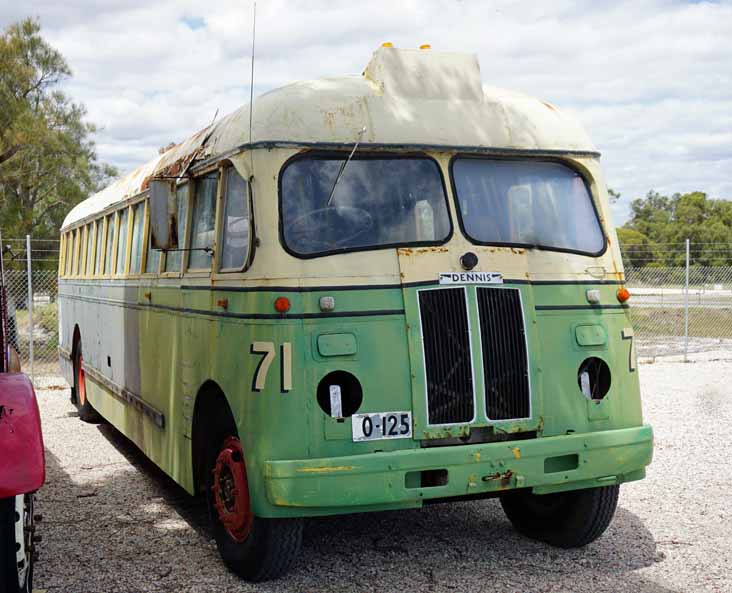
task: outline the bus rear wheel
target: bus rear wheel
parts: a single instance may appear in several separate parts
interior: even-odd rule
[[[224,431],[211,441],[219,444],[208,451],[206,496],[217,546],[224,562],[230,570],[246,580],[257,582],[275,579],[285,574],[299,553],[301,545],[303,524],[301,519],[267,519],[254,516],[251,506],[244,454],[239,438]]]
[[[85,422],[94,423],[98,423],[102,421],[101,416],[96,411],[87,397],[85,372],[83,363],[82,344],[80,339],[77,343],[74,359],[74,400],[81,420]]]
[[[507,516],[515,528],[525,536],[542,541],[559,548],[573,548],[585,546],[601,536],[612,521],[618,503],[619,485],[540,495],[533,494],[529,491],[518,491],[501,496],[501,504]]]

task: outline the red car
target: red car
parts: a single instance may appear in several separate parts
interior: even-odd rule
[[[2,252],[0,248],[0,593],[31,593],[34,556],[34,494],[45,481],[45,459],[39,411],[33,386],[29,378],[21,373],[17,355],[8,342],[7,335],[8,323]]]

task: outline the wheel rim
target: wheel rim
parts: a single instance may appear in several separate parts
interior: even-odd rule
[[[34,512],[33,505],[33,494],[27,494],[25,495],[17,495],[15,499],[15,522],[16,560],[18,581],[20,591],[25,591],[29,589],[29,583],[32,573],[32,566],[34,553],[32,539],[32,535],[34,530],[33,523]]]
[[[227,436],[217,457],[213,473],[213,489],[214,506],[220,522],[230,537],[237,542],[243,542],[249,535],[252,528],[254,517],[251,511],[250,501],[244,456],[239,439]]]
[[[83,368],[83,358],[80,353],[78,360],[77,371],[77,377],[78,395],[79,404],[83,406],[86,400],[85,379],[85,372]]]

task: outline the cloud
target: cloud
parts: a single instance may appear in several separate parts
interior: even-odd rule
[[[732,13],[732,3],[661,0],[590,3],[567,0],[545,3],[428,0],[399,2],[376,0],[367,3],[260,0],[257,5],[256,94],[295,80],[361,72],[374,49],[385,40],[406,48],[428,42],[435,48],[475,52],[479,55],[484,82],[525,92],[551,102],[578,116],[602,153],[608,184],[623,194],[615,219],[624,219],[630,199],[644,195],[651,188],[664,192],[702,190],[714,197],[732,198]],[[182,139],[209,123],[218,108],[220,116],[248,101],[252,16],[251,3],[229,0],[203,4],[195,1],[81,0],[31,0],[0,5],[0,27],[31,14],[40,17],[45,36],[66,56],[75,74],[66,90],[89,108],[89,119],[102,127],[97,138],[100,157],[126,170],[153,157],[160,146]]]

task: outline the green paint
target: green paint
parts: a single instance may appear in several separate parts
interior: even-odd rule
[[[228,292],[147,286],[137,289],[141,397],[166,415],[164,431],[132,409],[93,386],[88,391],[94,405],[182,486],[192,493],[191,428],[196,397],[206,397],[201,386],[212,381],[223,391],[235,418],[246,457],[254,513],[266,517],[304,516],[416,507],[427,499],[528,487],[544,493],[641,479],[652,455],[652,429],[643,425],[637,372],[629,370],[630,341],[622,339],[622,329],[631,327],[628,309],[536,310],[536,306],[586,305],[586,289],[600,289],[602,304],[614,303],[616,286],[571,284],[554,286],[517,284],[523,302],[529,357],[532,414],[530,419],[495,423],[485,421],[485,409],[475,286],[467,288],[475,368],[476,422],[452,427],[428,427],[417,288],[296,292]],[[314,396],[319,380],[335,369],[351,372],[362,383],[364,400],[359,412],[412,411],[414,439],[352,442],[350,417],[339,422],[322,412]],[[612,370],[612,385],[606,398],[599,403],[588,401],[578,387],[577,368],[589,355],[604,359]],[[422,448],[419,440],[469,435],[472,429],[490,427],[495,434],[536,431],[536,439],[428,448]],[[252,383],[262,355],[249,352],[254,341],[272,342],[276,352],[262,391],[252,392]],[[319,297],[335,296],[338,312],[405,311],[401,314],[366,316],[320,316]],[[273,300],[284,293],[292,301],[289,316],[271,319],[244,319],[235,316],[273,311]],[[292,390],[282,392],[280,345],[292,344]],[[415,471],[447,469],[448,484],[422,488]],[[225,317],[215,303],[228,298]]]
[[[357,343],[355,335],[351,333],[337,333],[333,334],[323,334],[318,336],[317,341],[317,345],[318,353],[324,357],[354,355],[357,351]]]

